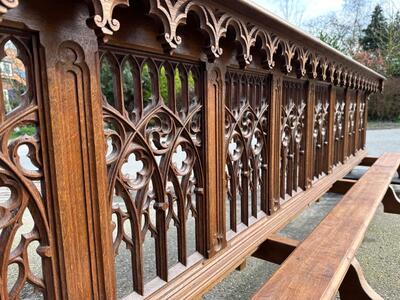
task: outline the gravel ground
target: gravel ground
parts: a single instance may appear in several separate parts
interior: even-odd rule
[[[357,257],[364,271],[365,276],[371,287],[385,299],[400,300],[400,260],[399,256],[400,250],[400,216],[396,215],[384,214],[381,206],[369,227],[362,245],[358,250]],[[247,267],[242,271],[235,271],[213,289],[206,294],[202,299],[227,299],[231,300],[240,299],[249,299],[279,266],[254,258],[248,258]],[[340,199],[340,195],[326,194],[321,201],[310,206],[293,221],[278,233],[291,238],[302,240],[312,231]],[[389,129],[387,130],[370,130],[367,134],[367,148],[371,156],[377,156],[387,152],[400,152],[400,129]],[[400,186],[397,190],[400,196]]]

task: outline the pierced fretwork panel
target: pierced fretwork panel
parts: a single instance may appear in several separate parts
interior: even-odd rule
[[[0,162],[0,278],[0,299],[54,299],[54,280],[52,256],[52,239],[48,215],[49,195],[45,192],[44,152],[42,147],[47,143],[42,142],[43,133],[39,115],[39,100],[35,84],[38,61],[33,48],[35,37],[22,33],[13,32],[9,34],[1,28],[0,33],[0,63],[1,77],[0,116],[0,139],[1,143]]]
[[[345,114],[345,104],[346,106],[345,98],[345,94],[343,89],[339,88],[336,91],[336,96],[334,112],[334,165],[344,162],[344,136]]]
[[[366,140],[365,142],[366,134],[366,129],[367,113],[366,109],[367,101],[367,96],[364,92],[363,94],[362,92],[360,104],[360,108],[358,109],[359,117],[358,121],[359,121],[358,131],[359,131],[358,141],[357,150],[360,150],[365,148]]]
[[[293,196],[298,191],[305,188],[305,148],[306,132],[305,128],[306,120],[306,91],[304,83],[299,81],[283,80],[282,101],[281,135],[280,186],[280,195],[282,199]]]
[[[356,115],[358,110],[356,96],[356,92],[351,90],[348,91],[348,92],[350,100],[349,102],[348,123],[348,142],[347,157],[348,157],[355,154],[356,150],[356,132],[357,128],[356,119]]]
[[[316,85],[315,90],[315,99],[314,118],[313,141],[313,176],[317,178],[324,174],[327,174],[329,166],[328,165],[328,151],[329,147],[328,142],[328,133],[329,111],[329,100],[330,94],[328,85]]]
[[[117,285],[120,297],[133,292],[144,294],[148,289],[161,284],[180,272],[187,266],[201,258],[205,251],[204,225],[205,225],[203,137],[202,126],[203,122],[202,69],[196,64],[178,61],[163,57],[153,57],[133,52],[105,49],[101,56],[101,82],[104,99],[104,121],[107,144],[107,160],[109,184],[109,198],[112,203],[113,233]]]
[[[226,119],[225,131],[226,163],[226,183],[227,187],[226,204],[227,231],[231,230],[237,233],[239,224],[249,225],[250,218],[258,218],[262,212],[267,212],[268,194],[268,180],[267,176],[268,168],[268,159],[269,119],[268,114],[270,99],[270,80],[268,75],[249,72],[232,71],[226,73],[226,101],[225,105]]]

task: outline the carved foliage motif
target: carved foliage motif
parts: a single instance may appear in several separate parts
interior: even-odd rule
[[[2,16],[7,13],[8,10],[11,9],[16,8],[19,4],[19,0],[0,0],[0,21],[2,20]]]
[[[274,57],[280,46],[280,53],[283,57],[285,62],[283,72],[290,73],[293,69],[292,63],[295,59],[299,66],[298,70],[299,78],[306,75],[306,66],[311,68],[311,77],[315,78],[319,75],[325,81],[327,77],[326,72],[329,65],[329,80],[338,85],[350,85],[351,81],[347,79],[347,70],[342,79],[342,66],[338,68],[336,62],[327,62],[318,69],[319,58],[314,49],[307,49],[290,41],[279,37],[265,28],[260,27],[229,13],[225,13],[220,9],[215,8],[201,1],[177,0],[147,0],[150,7],[149,14],[160,20],[163,26],[163,31],[160,37],[165,52],[171,53],[182,43],[182,39],[178,34],[179,25],[186,24],[188,13],[195,13],[200,21],[200,29],[208,35],[209,44],[206,48],[206,53],[210,62],[222,55],[223,51],[220,45],[221,38],[225,37],[229,27],[235,31],[236,40],[241,47],[238,54],[239,63],[243,68],[252,62],[251,48],[255,45],[257,39],[261,39],[261,46],[265,54],[265,67],[272,69],[275,65]],[[114,8],[119,5],[128,6],[129,0],[91,0],[96,14],[93,19],[94,26],[100,31],[102,36],[112,35],[115,31],[119,30],[120,24],[118,20],[113,17]],[[361,78],[362,84],[369,80],[372,84],[365,84],[365,90],[378,91],[379,85],[366,78]],[[1,0],[5,3],[15,3],[9,0]],[[314,53],[310,59],[310,53]]]
[[[226,113],[225,130],[226,164],[226,174],[227,196],[226,200],[227,218],[227,231],[231,230],[237,233],[240,222],[249,226],[249,219],[258,217],[261,211],[267,212],[267,204],[268,182],[267,178],[269,122],[268,116],[270,88],[270,79],[264,74],[252,73],[248,72],[228,71],[226,75],[226,104],[225,109]]]
[[[0,163],[0,291],[1,299],[42,298],[53,298],[51,291],[46,288],[53,284],[52,257],[51,247],[52,239],[48,221],[47,203],[49,195],[45,192],[44,181],[45,174],[44,169],[43,143],[41,135],[37,94],[35,88],[34,68],[37,64],[37,57],[33,56],[34,51],[30,48],[34,37],[21,33],[21,37],[15,34],[11,36],[3,32],[0,35],[0,57],[2,65],[1,77],[2,91],[0,98],[0,138],[1,142]]]
[[[204,254],[204,211],[203,136],[202,130],[203,118],[203,105],[201,83],[201,70],[199,66],[189,63],[140,55],[133,52],[128,53],[104,50],[101,60],[101,76],[104,99],[104,119],[107,144],[107,158],[109,185],[109,199],[112,205],[117,278],[121,261],[119,254],[125,245],[129,250],[128,254],[132,262],[132,281],[126,284],[131,285],[131,292],[144,293],[146,284],[156,277],[168,282],[168,270],[179,264],[188,265],[190,257],[197,252]],[[154,266],[147,266],[149,255],[156,260]],[[155,244],[154,252],[148,244]]]
[[[129,0],[92,0],[95,11],[95,15],[93,18],[94,25],[100,30],[102,35],[111,35],[120,28],[120,24],[118,20],[113,18],[113,11],[116,6],[121,5],[129,6]]]
[[[347,91],[350,95],[349,109],[348,116],[348,133],[349,137],[348,150],[347,155],[355,154],[356,148],[356,142],[355,138],[356,128],[356,113],[358,109],[357,106],[356,95],[355,91]]]
[[[314,124],[313,137],[313,154],[314,172],[313,176],[317,178],[324,173],[326,174],[328,171],[327,159],[328,153],[328,124],[329,102],[329,87],[325,85],[316,85],[315,92]]]
[[[305,88],[302,82],[284,80],[283,84],[281,138],[281,165],[280,192],[281,198],[285,199],[287,195],[291,196],[300,189],[305,189],[305,158],[304,154],[305,144],[305,124],[306,118]]]
[[[365,130],[366,132],[365,124],[366,122],[365,121],[367,117],[366,114],[367,97],[366,94],[362,94],[361,96],[360,107],[358,111],[359,115],[359,124],[358,128],[359,132],[358,150],[360,149],[364,149],[365,147]]]
[[[336,98],[334,114],[334,166],[341,162],[342,164],[344,161],[344,131],[345,107],[346,105],[344,97],[345,97],[344,90],[338,88],[336,92],[337,93]]]

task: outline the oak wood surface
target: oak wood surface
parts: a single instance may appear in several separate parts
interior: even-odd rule
[[[361,243],[368,225],[372,219],[376,209],[384,197],[388,186],[400,163],[400,154],[387,153],[380,157],[368,171],[346,194],[339,203],[318,226],[310,235],[292,254],[283,264],[273,276],[256,294],[252,299],[331,299],[335,294],[346,273],[358,247]]]

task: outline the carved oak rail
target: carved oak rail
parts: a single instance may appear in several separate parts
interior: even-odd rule
[[[199,297],[233,270],[275,231],[283,226],[311,202],[323,195],[335,181],[343,177],[364,158],[369,94],[382,91],[384,77],[276,18],[268,12],[246,1],[130,0],[29,0],[0,0],[0,68],[1,72],[0,119],[0,299],[42,298],[51,299],[178,298]]]

